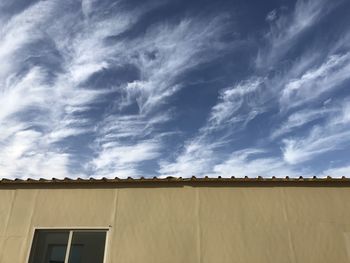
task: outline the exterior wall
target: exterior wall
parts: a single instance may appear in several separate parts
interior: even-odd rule
[[[189,262],[205,263],[260,262],[293,263],[350,262],[350,187],[309,187],[213,186],[171,186],[163,187],[155,185],[148,187],[79,187],[32,188],[26,187],[0,189],[0,263],[26,263],[35,227],[105,227],[109,228],[107,262],[112,263],[170,263]]]

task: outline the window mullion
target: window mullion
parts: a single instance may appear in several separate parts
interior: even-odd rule
[[[69,233],[69,237],[67,246],[65,259],[64,263],[68,263],[69,258],[70,254],[71,246],[72,241],[73,231],[70,231]]]

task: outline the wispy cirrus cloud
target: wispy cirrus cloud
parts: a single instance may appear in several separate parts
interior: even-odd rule
[[[256,116],[251,110],[248,100],[253,97],[258,97],[257,93],[264,80],[257,78],[239,83],[236,85],[220,91],[217,104],[212,107],[205,125],[200,129],[196,137],[185,142],[183,148],[174,161],[170,162],[165,160],[161,161],[159,173],[163,176],[172,176],[176,177],[185,176],[199,176],[208,175],[212,170],[215,164],[221,160],[220,149],[230,140],[224,136],[214,138],[216,134],[224,132],[228,129],[236,130],[243,129],[248,122]],[[255,107],[253,112],[258,112],[258,109]]]
[[[344,103],[340,112],[331,116],[331,117],[323,126],[315,125],[307,136],[298,138],[288,138],[283,140],[284,145],[283,150],[283,155],[286,162],[293,164],[304,162],[316,157],[323,153],[330,152],[346,147],[349,143],[350,129],[350,108],[349,103]]]
[[[219,5],[190,9],[198,3],[175,3],[169,1],[140,1],[108,0],[54,1],[32,1],[12,9],[13,2],[8,1],[0,3],[0,95],[0,177],[38,177],[93,176],[97,177],[184,176],[308,176],[313,174],[312,163],[319,156],[348,147],[349,112],[346,99],[350,68],[348,24],[338,25],[332,15],[347,4],[341,0],[333,2],[310,0],[300,0],[281,7],[275,6],[272,12],[260,16],[266,18],[250,32],[242,33],[245,29],[235,15],[236,3],[230,3],[222,9]],[[327,41],[317,29],[323,22],[332,20],[337,29]],[[318,170],[334,172],[326,165]],[[198,112],[194,119],[191,111]]]
[[[334,114],[335,113],[340,110],[340,109],[333,107],[321,107],[323,108],[309,109],[304,109],[296,112],[289,115],[286,121],[282,122],[282,124],[276,129],[272,131],[271,138],[272,140],[294,131],[299,128],[303,127],[303,126],[308,124],[311,122],[322,119]]]
[[[286,165],[282,158],[274,157],[269,157],[262,155],[266,152],[260,149],[245,149],[243,150],[234,152],[229,156],[227,160],[213,167],[213,174],[210,176],[216,176],[229,177],[234,176],[240,178],[247,177],[251,178],[264,177],[272,178],[270,177],[296,177],[300,176],[307,177],[311,175],[305,171],[299,171],[291,166]],[[257,158],[257,155],[261,155],[261,156]]]
[[[220,92],[219,99],[218,103],[213,107],[209,117],[208,122],[206,129],[210,130],[211,129],[223,128],[227,125],[234,123],[247,123],[251,119],[255,117],[255,115],[259,113],[259,108],[255,106],[257,106],[259,102],[257,101],[262,99],[262,88],[264,83],[262,78],[255,78],[239,83],[235,86],[226,89]],[[255,101],[252,103],[255,105],[250,105],[251,101]],[[243,110],[245,113],[241,114]]]
[[[134,13],[127,13],[123,12],[114,17],[96,17],[90,20],[80,16],[80,7],[70,1],[66,1],[67,5],[71,7],[71,12],[66,12],[60,1],[40,1],[8,19],[1,30],[2,37],[0,57],[4,63],[0,70],[2,112],[0,116],[0,123],[3,130],[1,144],[2,161],[0,167],[1,177],[24,177],[55,176],[60,178],[72,175],[72,159],[75,157],[71,151],[61,145],[71,138],[93,132],[95,124],[87,113],[92,110],[111,92],[111,88],[101,87],[86,87],[86,82],[90,77],[104,69],[109,67],[112,58],[117,59],[116,52],[105,44],[105,38],[112,34],[118,34],[128,29],[135,13],[142,14],[141,9]],[[50,168],[54,170],[50,173],[45,171]]]
[[[291,12],[287,10],[270,13],[268,20],[271,24],[270,30],[265,36],[267,45],[260,49],[256,61],[257,73],[231,87],[222,90],[219,94],[217,104],[212,107],[206,122],[195,137],[184,144],[183,149],[172,162],[161,161],[160,174],[177,176],[181,174],[189,176],[195,175],[200,176],[208,175],[221,176],[311,176],[313,172],[300,165],[323,154],[340,149],[346,145],[349,137],[347,119],[346,103],[339,107],[334,105],[338,100],[328,106],[323,103],[329,96],[337,91],[345,89],[344,83],[349,79],[348,56],[346,45],[344,40],[337,41],[337,48],[326,48],[321,52],[314,47],[303,49],[300,55],[288,63],[281,64],[281,60],[286,60],[287,53],[300,42],[307,29],[313,27],[341,3],[327,3],[323,1],[297,1],[295,8]],[[244,145],[251,145],[244,149],[239,141],[245,138],[244,131],[248,131],[251,137],[253,132],[246,127],[252,122],[260,123],[259,116],[269,114],[274,118],[265,119],[265,124],[260,124],[262,131],[271,130],[253,142],[250,137]],[[308,131],[306,136],[293,137],[293,133],[302,131]],[[271,150],[271,143],[283,145],[281,150],[277,149]],[[279,122],[279,126],[273,125],[270,129],[266,126]],[[325,127],[321,127],[321,121],[325,122]],[[231,145],[231,154],[228,149],[227,145]],[[263,64],[264,70],[258,70]],[[273,75],[268,71],[273,68]]]
[[[129,57],[136,57],[130,60],[140,69],[141,79],[130,83],[126,86],[125,91],[131,102],[136,101],[141,112],[147,112],[162,104],[167,97],[169,97],[181,88],[181,83],[178,83],[178,77],[186,71],[211,59],[218,55],[222,46],[217,39],[221,32],[226,29],[222,26],[222,16],[208,20],[202,18],[196,19],[185,19],[174,25],[161,24],[148,31],[143,38],[131,42],[131,48]],[[216,54],[211,54],[209,50],[215,50]],[[221,27],[217,26],[221,23]]]
[[[296,2],[293,11],[289,13],[287,7],[282,7],[278,10],[273,10],[268,14],[267,19],[270,23],[270,29],[265,36],[267,43],[265,47],[261,48],[256,59],[256,64],[258,68],[275,67],[278,65],[280,59],[284,57],[289,50],[293,48],[303,33],[314,25],[341,3],[340,1],[336,2],[330,2],[322,0],[318,1],[309,0],[304,2],[300,0]]]
[[[0,162],[1,176],[7,178],[12,177],[21,178],[25,178],[29,176],[34,178],[45,177],[51,177],[62,178],[70,174],[68,169],[70,154],[59,152],[57,150],[48,148],[46,143],[41,140],[42,133],[31,130],[16,130],[11,136],[7,136],[6,140],[2,140],[1,146],[2,150],[0,154]]]
[[[161,155],[161,149],[162,141],[152,140],[147,141],[143,140],[138,143],[135,143],[128,145],[121,143],[116,142],[116,143],[109,142],[101,144],[99,151],[98,157],[94,159],[90,164],[95,172],[95,177],[117,177],[121,178],[130,177],[140,177],[145,175],[140,171],[138,165],[143,162],[150,160],[155,159]]]
[[[177,153],[176,159],[173,161],[161,160],[159,164],[160,166],[159,172],[160,176],[165,177],[171,176],[174,177],[189,177],[194,176],[199,177],[207,175],[212,169],[215,164],[220,161],[221,157],[218,150],[222,147],[223,141],[213,142],[207,141],[205,137],[198,137],[193,140],[190,140],[185,143],[180,153]]]
[[[316,99],[327,91],[333,90],[349,79],[350,63],[350,53],[346,53],[341,55],[331,55],[323,64],[316,68],[308,71],[299,78],[290,80],[283,89],[280,101],[282,107],[286,107],[288,108],[295,107]]]
[[[187,71],[211,59],[219,54],[222,47],[216,39],[224,28],[217,27],[222,18],[216,18],[206,21],[201,18],[199,20],[185,19],[176,24],[169,25],[161,24],[146,32],[142,39],[131,40],[128,44],[128,48],[126,52],[127,60],[137,67],[140,75],[139,79],[129,82],[121,88],[122,96],[117,105],[99,125],[99,135],[93,147],[97,155],[89,165],[96,175],[110,176],[117,174],[119,170],[124,170],[126,175],[141,176],[140,164],[144,161],[155,160],[160,157],[165,146],[163,142],[164,138],[175,133],[159,127],[171,119],[171,110],[166,110],[161,114],[157,113],[167,104],[167,99],[183,87],[179,77]],[[125,108],[137,106],[137,113],[129,115],[124,113]],[[116,158],[119,152],[130,151],[129,158]],[[206,52],[210,54],[210,50],[216,50],[216,55],[204,55]]]
[[[334,178],[349,177],[350,173],[350,165],[346,166],[344,166],[332,168],[325,170],[322,175],[324,177],[330,176],[330,177]]]
[[[173,176],[177,177],[182,176],[201,176],[213,174],[213,168],[224,159],[227,154],[220,152],[223,147],[233,141],[230,137],[238,131],[244,130],[246,125],[258,115],[266,110],[265,101],[266,97],[262,93],[264,83],[262,78],[253,78],[246,81],[242,81],[236,85],[220,91],[217,104],[212,107],[205,125],[200,129],[196,137],[187,141],[184,145],[182,150],[173,162],[161,161],[159,173],[163,176]]]
[[[56,168],[50,173],[59,177],[70,176],[69,167],[71,154],[56,146],[55,143],[68,137],[86,132],[82,126],[82,120],[64,112],[66,107],[74,108],[83,106],[87,107],[92,100],[96,98],[96,94],[87,98],[93,92],[74,86],[70,77],[71,73],[62,63],[64,71],[59,70],[53,71],[49,70],[50,63],[62,64],[60,60],[64,61],[64,53],[55,44],[55,40],[49,37],[50,28],[43,29],[44,25],[54,16],[59,4],[54,1],[49,2],[38,2],[11,18],[1,30],[4,38],[2,59],[7,67],[1,69],[0,78],[3,106],[3,111],[0,117],[1,129],[10,130],[14,127],[18,128],[2,138],[2,154],[6,156],[1,164],[1,177],[31,177],[48,176],[50,167]],[[48,43],[43,49],[39,49],[34,46],[38,43]],[[66,57],[71,63],[75,63],[76,58]],[[56,57],[52,54],[59,54],[62,58]],[[10,150],[17,154],[7,154]],[[41,60],[42,55],[47,59]],[[45,52],[49,52],[47,57]]]
[[[224,16],[200,17],[187,17],[175,22],[154,23],[136,36],[128,35],[143,16],[166,2],[146,2],[132,9],[126,7],[123,1],[106,2],[90,1],[75,2],[66,0],[66,7],[59,1],[44,1],[34,3],[22,11],[9,18],[2,30],[3,39],[0,57],[5,62],[0,72],[2,97],[4,108],[0,116],[0,123],[8,132],[3,132],[3,151],[8,147],[18,147],[18,134],[26,133],[37,135],[27,137],[26,148],[21,149],[21,154],[15,155],[5,163],[21,162],[21,168],[11,169],[3,163],[1,168],[2,176],[15,177],[36,177],[40,172],[41,157],[50,158],[62,167],[55,169],[60,177],[69,176],[75,171],[79,171],[78,176],[141,176],[140,165],[147,161],[153,160],[159,157],[164,146],[162,140],[174,132],[159,127],[171,118],[171,109],[162,109],[168,99],[183,87],[178,76],[218,55],[223,47],[219,37],[224,29]],[[79,137],[90,142],[85,146],[89,156],[80,169],[76,167],[72,170],[77,161],[77,149],[70,143]],[[111,84],[104,82],[104,74],[114,75]],[[32,169],[32,160],[37,160],[37,169]],[[158,110],[164,111],[159,115]]]

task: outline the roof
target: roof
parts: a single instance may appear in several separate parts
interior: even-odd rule
[[[246,177],[241,178],[235,177],[226,178],[220,177],[193,177],[188,178],[176,177],[171,177],[161,178],[157,177],[149,178],[142,177],[138,178],[117,178],[66,178],[62,179],[52,178],[48,179],[42,178],[36,179],[32,178],[24,179],[8,179],[6,178],[0,179],[0,185],[29,185],[74,184],[145,184],[149,183],[188,184],[215,183],[228,183],[226,184],[235,183],[253,183],[258,185],[260,184],[265,185],[266,183],[271,184],[291,184],[295,185],[313,183],[339,184],[350,183],[350,178],[344,176],[339,178],[327,177],[300,177],[296,178],[284,177],[279,177],[265,178],[260,176],[252,178]]]

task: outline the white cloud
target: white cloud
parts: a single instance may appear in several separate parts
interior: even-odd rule
[[[257,178],[258,176],[267,177],[287,177],[285,176],[293,177],[297,177],[302,176],[306,177],[310,175],[295,170],[287,164],[281,159],[274,157],[257,157],[256,155],[262,154],[266,153],[264,151],[257,149],[245,149],[245,150],[234,152],[225,162],[218,164],[214,166],[212,176],[216,176],[229,177],[233,176],[241,178],[246,176],[252,178]]]
[[[130,83],[124,88],[130,103],[137,102],[141,112],[145,113],[149,112],[163,104],[165,100],[176,92],[181,88],[181,83],[177,83],[177,77],[184,73],[185,71],[213,58],[215,55],[209,51],[216,50],[217,55],[221,48],[216,44],[218,36],[224,28],[220,27],[221,17],[207,19],[186,19],[176,24],[169,25],[165,24],[155,26],[146,32],[144,38],[139,38],[129,43],[127,55],[129,60],[137,66],[140,71],[141,79]]]
[[[174,134],[157,128],[171,119],[171,115],[167,112],[149,116],[145,115],[125,115],[111,114],[103,120],[98,128],[98,135],[92,147],[96,155],[87,165],[88,170],[92,171],[93,175],[100,176],[102,175],[107,177],[114,176],[118,177],[131,176],[145,176],[145,174],[141,174],[140,163],[152,160],[159,158],[164,148],[163,139]]]
[[[216,175],[225,174],[229,176],[234,169],[239,174],[244,174],[267,176],[295,176],[300,174],[294,170],[297,165],[329,151],[340,149],[348,140],[348,121],[344,114],[345,110],[338,107],[325,108],[318,108],[314,105],[308,105],[309,109],[301,109],[297,106],[304,106],[310,102],[317,102],[329,92],[333,92],[349,79],[349,54],[339,52],[346,49],[346,41],[339,41],[336,48],[332,48],[320,51],[317,47],[309,48],[298,57],[279,68],[280,63],[283,59],[285,54],[298,43],[299,39],[307,30],[315,25],[334,8],[341,2],[333,3],[325,1],[299,0],[290,14],[281,9],[268,15],[271,26],[270,30],[265,36],[267,41],[266,46],[260,50],[257,59],[257,73],[236,85],[220,91],[217,103],[212,107],[207,121],[193,138],[185,143],[182,151],[178,152],[173,161],[161,161],[159,173],[163,175],[184,176],[211,174]],[[235,147],[241,145],[230,142],[232,156],[224,163],[216,157],[228,151],[224,148],[226,139],[238,137],[247,124],[253,120],[259,115],[270,110],[278,111],[273,121],[280,121],[289,116],[269,137],[263,138],[248,143],[259,143],[265,145],[275,139],[278,144],[280,139],[296,130],[314,121],[325,120],[326,128],[317,126],[312,128],[312,132],[302,138],[289,137],[283,140],[282,156],[263,158],[253,155],[251,160],[237,157]],[[272,68],[276,70],[271,75],[263,73]],[[218,147],[212,147],[213,140]]]
[[[162,176],[186,177],[207,175],[213,173],[213,167],[222,161],[222,159],[225,154],[221,154],[221,149],[226,145],[233,142],[226,138],[226,134],[231,135],[240,130],[244,129],[246,125],[258,115],[266,111],[267,107],[264,103],[267,101],[266,94],[263,95],[264,79],[260,78],[253,78],[242,82],[232,87],[223,90],[220,93],[217,104],[213,106],[210,113],[207,121],[199,131],[195,137],[185,143],[183,149],[177,155],[174,161],[161,160],[159,172]],[[223,131],[224,135],[220,134]]]
[[[45,144],[41,143],[40,139],[43,135],[42,133],[31,130],[20,130],[10,136],[6,141],[1,143],[0,160],[0,177],[5,178],[25,178],[54,177],[61,178],[68,177],[69,173],[67,167],[69,163],[69,154],[53,152],[46,148]]]
[[[263,82],[263,79],[256,78],[258,79],[251,79],[238,84],[239,85],[223,90],[220,94],[218,103],[212,108],[206,129],[215,129],[219,127],[222,127],[229,123],[234,122],[241,122],[247,121],[246,116],[242,116],[242,114],[238,114],[238,110],[242,110],[243,103],[249,101],[249,98],[253,97],[255,101],[253,106],[248,108],[248,115],[253,112],[253,107],[255,111],[258,111],[258,106],[260,90]]]
[[[97,155],[91,162],[90,167],[96,167],[96,173],[107,173],[119,176],[123,174],[138,174],[138,163],[148,160],[153,160],[159,157],[164,149],[163,137],[169,136],[169,132],[156,128],[171,119],[171,114],[166,110],[162,114],[162,107],[167,103],[167,99],[183,87],[177,78],[190,69],[213,58],[214,54],[210,55],[210,50],[220,51],[220,47],[216,47],[216,38],[224,28],[218,27],[221,17],[213,19],[185,19],[176,24],[168,24],[156,25],[147,31],[143,37],[128,42],[121,51],[122,57],[137,67],[140,72],[141,79],[127,83],[122,89],[125,96],[118,102],[117,109],[106,117],[99,126],[99,135],[93,148]],[[136,103],[139,109],[137,114],[130,115],[122,114],[123,110]],[[129,163],[124,158],[118,157],[120,153],[125,154],[126,150],[127,159],[133,160]],[[108,150],[104,150],[108,144]],[[119,173],[122,169],[123,173]]]
[[[186,142],[182,150],[175,154],[175,161],[169,161],[163,160],[159,162],[160,166],[159,173],[161,177],[174,176],[174,177],[209,176],[220,176],[227,177],[231,176],[242,177],[246,176],[251,177],[263,176],[270,177],[274,176],[279,177],[283,177],[287,176],[294,177],[302,176],[306,177],[314,175],[310,172],[297,170],[295,165],[311,159],[323,153],[342,148],[348,141],[350,135],[349,128],[349,120],[350,113],[348,104],[344,103],[339,107],[334,107],[319,109],[302,110],[292,114],[276,133],[274,136],[277,137],[287,133],[298,127],[300,127],[311,121],[321,118],[325,118],[326,122],[326,128],[315,126],[310,134],[303,138],[291,138],[284,140],[285,146],[283,149],[283,158],[260,156],[269,153],[258,149],[247,149],[240,151],[235,151],[224,161],[226,157],[220,153],[220,149],[226,144],[222,137],[212,138],[208,132],[209,127],[222,127],[227,122],[231,120],[236,111],[218,111],[218,109],[226,109],[234,106],[228,104],[229,99],[237,95],[245,95],[255,91],[258,85],[239,85],[237,90],[231,89],[224,90],[222,98],[218,103],[219,107],[215,106],[213,112],[210,116],[219,116],[223,118],[214,118],[218,121],[213,126],[213,120],[208,121],[206,125],[201,129],[201,133],[193,139]],[[115,122],[115,127],[123,127],[122,123]],[[135,134],[127,134],[127,136],[135,136]],[[222,103],[226,104],[226,107],[221,106]],[[115,134],[123,134],[123,132],[119,132]]]
[[[219,157],[213,150],[213,148],[207,147],[209,145],[195,145],[191,144],[186,148],[186,152],[180,155],[174,163],[164,163],[161,167],[160,174],[164,177],[169,176],[180,177],[189,177],[194,176],[201,177],[205,176],[214,177],[233,177],[242,178],[246,176],[253,178],[260,176],[267,177],[283,177],[290,176],[288,177],[310,176],[309,173],[298,171],[291,166],[282,159],[277,157],[266,157],[267,152],[261,149],[246,149],[238,151],[235,151],[227,157]]]
[[[349,97],[345,97],[345,101],[346,100],[348,101],[339,106],[341,106],[340,114],[336,115],[338,116],[333,116],[333,117],[330,121],[331,124],[334,125],[345,125],[345,126],[350,123],[350,103],[348,102],[350,99]]]
[[[272,132],[271,137],[273,140],[284,135],[293,131],[313,121],[321,119],[326,117],[333,113],[337,112],[339,110],[335,108],[317,108],[315,109],[304,109],[291,114],[287,119],[287,120],[280,125],[277,129]]]
[[[258,109],[259,99],[252,104],[246,103],[251,97],[258,98],[263,79],[251,79],[238,84],[238,85],[228,88],[222,91],[219,96],[218,103],[212,107],[210,114],[206,123],[200,130],[198,134],[192,139],[187,141],[179,154],[178,152],[174,161],[168,161],[164,160],[160,161],[160,165],[159,174],[163,177],[169,176],[180,177],[202,176],[212,172],[214,165],[221,161],[220,152],[220,148],[227,143],[224,138],[220,137],[213,138],[213,134],[228,127],[233,130],[242,128],[258,114],[265,110],[262,108]],[[243,105],[245,103],[248,105]]]
[[[316,68],[309,70],[299,78],[290,80],[283,89],[281,93],[280,103],[282,108],[289,108],[301,105],[318,98],[327,91],[333,90],[350,78],[349,74],[350,70],[350,53],[346,53],[342,55],[331,55],[323,64]]]
[[[19,14],[12,17],[7,21],[4,21],[0,29],[0,61],[8,61],[12,63],[1,63],[0,70],[0,77],[2,80],[9,74],[11,74],[11,70],[16,70],[16,68],[21,62],[17,52],[22,52],[26,54],[25,50],[23,50],[24,45],[32,43],[43,37],[43,33],[40,29],[42,22],[49,19],[53,14],[57,1],[42,1],[24,10],[24,11]]]
[[[96,158],[89,164],[97,177],[105,176],[106,177],[117,177],[122,178],[126,176],[140,176],[140,172],[138,170],[138,165],[139,163],[157,158],[160,154],[160,143],[157,141],[153,141],[144,141],[137,144],[127,145],[121,145],[117,143],[109,143],[103,144],[98,157]]]
[[[317,125],[313,127],[310,133],[306,137],[292,138],[283,139],[284,146],[283,151],[284,160],[291,164],[298,164],[312,159],[322,154],[344,148],[345,147],[350,144],[349,140],[350,136],[349,107],[348,103],[344,103],[341,112],[333,116],[322,126]]]
[[[275,9],[271,11],[267,14],[266,19],[266,21],[271,22],[272,22],[277,19],[278,16],[277,11],[276,9]]]
[[[201,140],[204,138],[197,138],[194,140],[188,141],[185,145],[183,150],[176,157],[175,161],[171,162],[163,160],[159,163],[160,165],[159,173],[161,177],[165,177],[169,176],[176,177],[189,177],[194,176],[199,177],[204,175],[210,171],[215,163],[219,160],[220,156],[216,153],[216,149],[221,146],[222,142],[214,143],[207,142]]]
[[[0,106],[0,177],[54,177],[77,176],[70,171],[74,157],[67,148],[59,145],[75,136],[96,136],[89,146],[94,155],[85,166],[87,175],[114,177],[141,176],[140,165],[161,158],[166,145],[165,139],[173,133],[163,125],[174,118],[167,100],[184,87],[179,79],[188,71],[214,58],[227,48],[218,40],[225,29],[225,17],[196,17],[183,19],[175,23],[154,23],[137,37],[119,37],[133,27],[142,15],[164,2],[145,3],[127,11],[117,0],[112,13],[99,7],[98,0],[82,0],[80,9],[71,1],[38,1],[12,17],[1,17],[0,36]],[[341,148],[349,140],[349,106],[344,104],[342,109],[314,109],[295,112],[298,106],[317,100],[329,91],[333,91],[350,78],[350,54],[339,52],[348,48],[346,35],[326,55],[316,50],[306,52],[288,68],[272,77],[256,74],[246,80],[221,91],[217,103],[211,110],[206,123],[193,138],[185,142],[182,150],[174,154],[174,161],[161,160],[159,172],[162,176],[223,175],[251,176],[264,175],[270,176],[299,175],[291,166],[311,159],[323,153]],[[267,17],[271,25],[267,38],[267,47],[261,49],[257,64],[266,68],[277,67],[279,61],[304,31],[316,24],[335,5],[326,1],[298,0],[292,14],[284,14],[274,10]],[[326,128],[314,127],[310,133],[303,137],[290,137],[284,140],[283,157],[261,157],[262,152],[249,149],[237,153],[234,144],[228,154],[221,151],[227,144],[226,137],[233,138],[237,131],[244,129],[249,122],[276,105],[281,115],[288,113],[290,117],[270,136],[276,140],[314,120],[326,119]],[[132,65],[139,76],[127,82],[108,86],[89,87],[89,81],[92,76],[116,68],[122,68],[127,65]],[[107,98],[115,101],[100,111],[94,111],[97,103],[103,102]],[[85,115],[88,111],[98,115],[99,121],[92,120]],[[45,58],[43,63],[28,64],[33,58]],[[324,62],[316,64],[325,57]],[[45,65],[52,62],[55,66]]]
[[[322,177],[326,177],[329,176],[333,178],[338,178],[345,177],[349,178],[350,176],[350,165],[347,166],[339,167],[327,169],[328,170],[323,171],[322,176]]]
[[[155,4],[145,3],[130,11],[119,7],[114,14],[105,15],[95,1],[82,1],[83,18],[77,14],[81,11],[72,6],[71,10],[60,1],[40,1],[14,16],[1,29],[0,57],[3,62],[0,68],[0,102],[3,106],[0,116],[0,122],[3,128],[0,143],[4,144],[0,151],[3,154],[9,146],[24,152],[14,156],[10,163],[21,160],[21,166],[11,170],[3,165],[1,172],[8,177],[17,176],[19,172],[24,172],[23,176],[39,177],[50,160],[56,160],[57,177],[67,176],[70,164],[69,153],[59,147],[59,143],[70,137],[94,132],[98,138],[91,147],[96,156],[86,165],[92,174],[120,174],[129,175],[138,173],[138,164],[159,157],[163,136],[168,136],[170,132],[157,130],[159,125],[169,120],[170,116],[168,109],[162,114],[157,114],[153,111],[161,106],[181,87],[176,78],[189,69],[208,60],[212,56],[203,56],[204,52],[214,48],[220,50],[215,45],[217,37],[223,28],[218,26],[222,18],[205,18],[185,19],[176,24],[155,24],[146,31],[142,37],[107,41],[106,37],[117,36],[131,27],[145,13],[164,2],[159,2]],[[121,67],[132,64],[139,70],[141,79],[114,87],[94,87],[95,89],[85,87],[87,81],[93,74],[117,66]],[[39,64],[24,74],[19,74],[24,59],[36,56],[47,56],[39,50],[26,49],[27,45],[39,41],[52,43],[52,49],[49,54],[58,53],[59,68],[52,72]],[[125,94],[116,103],[119,107],[112,107],[102,115],[99,123],[92,124],[89,120],[81,121],[81,114],[93,108],[93,104],[115,91]],[[27,136],[27,149],[16,146],[19,140],[13,133],[20,134],[23,132],[38,134],[38,136]],[[134,103],[138,104],[140,112],[133,115],[125,116],[123,110]],[[33,110],[41,112],[35,117],[23,118],[23,114],[29,114]],[[32,164],[27,156],[29,152],[33,160]],[[46,162],[35,162],[43,158],[47,158]]]
[[[2,109],[0,113],[0,123],[10,116],[23,110],[28,108],[37,107],[37,108],[44,107],[45,109],[45,103],[49,104],[50,96],[49,97],[50,89],[43,83],[46,75],[45,71],[37,67],[33,67],[27,74],[21,78],[17,78],[13,76],[8,77],[6,80],[7,83],[1,87],[1,91],[0,104],[2,105]]]
[[[285,14],[281,15],[271,23],[270,29],[266,35],[268,45],[260,50],[259,54],[256,60],[256,65],[260,68],[272,68],[276,67],[276,64],[294,45],[303,32],[314,25],[320,20],[338,4],[333,1],[331,2],[323,0],[298,0],[295,5],[294,10],[289,14]]]
[[[0,154],[1,158],[0,171],[0,177],[53,177],[75,176],[79,174],[70,174],[70,166],[72,162],[72,157],[67,149],[60,148],[59,143],[70,137],[93,132],[95,124],[87,119],[82,119],[81,114],[89,110],[93,109],[93,105],[111,92],[104,87],[98,87],[90,89],[84,87],[86,80],[94,74],[110,66],[111,59],[117,59],[124,56],[125,43],[118,43],[121,47],[111,48],[105,43],[105,38],[110,35],[116,35],[124,31],[137,21],[139,15],[148,10],[141,8],[132,12],[121,12],[112,17],[95,17],[91,22],[89,18],[83,19],[78,15],[79,10],[69,9],[70,2],[54,1],[41,1],[36,3],[9,19],[1,28],[0,58],[2,62],[0,69],[0,101],[2,108],[0,115],[0,122],[2,129],[0,133]],[[58,54],[57,61],[60,65],[51,70],[40,64],[26,68],[27,60],[36,57],[47,57],[46,62],[50,61],[49,55]],[[27,46],[38,42],[43,43],[50,43],[52,50],[31,49]]]

